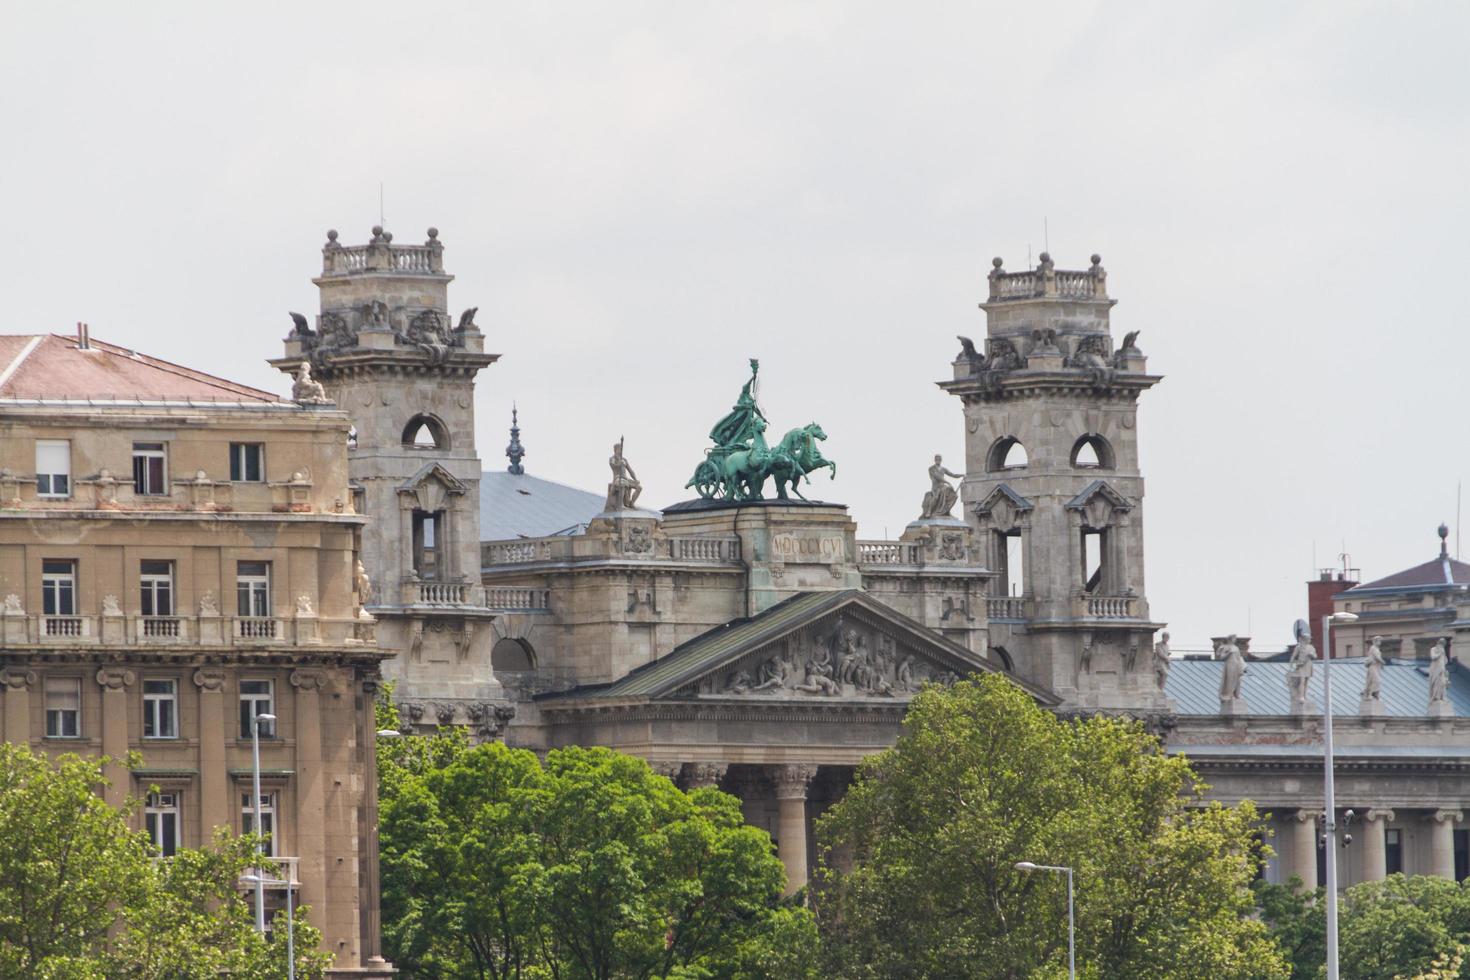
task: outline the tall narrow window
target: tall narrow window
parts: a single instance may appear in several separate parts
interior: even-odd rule
[[[140,567],[140,610],[144,617],[166,617],[174,615],[173,591],[173,563],[165,560],[142,560]]]
[[[273,681],[264,679],[244,679],[239,682],[240,719],[240,737],[245,740],[253,737],[256,716],[263,714],[273,714]],[[273,737],[274,722],[260,722],[260,734],[262,738]]]
[[[441,557],[441,544],[443,528],[443,511],[428,512],[416,510],[413,515],[413,567],[420,579],[432,580],[444,577],[445,570],[442,566]]]
[[[1385,829],[1385,846],[1386,874],[1404,873],[1402,832],[1398,829]]]
[[[166,857],[173,856],[177,851],[179,839],[179,797],[177,793],[154,793],[148,795],[145,806],[145,828],[151,838],[158,854]]]
[[[145,679],[143,683],[144,724],[143,731],[144,738],[171,739],[178,737],[178,708],[177,681],[172,679]]]
[[[275,819],[276,811],[276,795],[273,791],[260,795],[260,818],[259,833],[269,836],[264,846],[265,855],[276,857],[279,852],[277,827]],[[255,832],[255,810],[251,794],[247,792],[241,796],[241,821],[242,833],[247,834]]]
[[[162,495],[167,493],[166,478],[166,452],[164,443],[146,443],[138,442],[133,444],[133,471],[134,493],[141,495]]]
[[[264,446],[258,443],[231,443],[230,448],[230,458],[231,480],[235,482],[260,482],[265,479],[263,462]]]
[[[45,696],[46,738],[78,738],[80,734],[81,681],[77,678],[47,678],[44,689]]]
[[[1103,588],[1105,576],[1105,554],[1107,539],[1105,531],[1099,531],[1084,528],[1081,533],[1082,557],[1082,575],[1085,593],[1106,592]]]
[[[47,559],[42,561],[42,613],[49,616],[76,616],[76,562],[69,560]]]
[[[240,617],[269,617],[271,613],[270,592],[270,562],[242,561],[237,564],[237,612]]]
[[[1005,595],[1009,597],[1019,597],[1025,594],[1026,587],[1023,539],[1020,531],[995,531],[995,560],[1002,575],[1005,589]]]
[[[70,442],[65,440],[38,440],[36,444],[36,462],[37,490],[39,497],[64,498],[70,496]]]

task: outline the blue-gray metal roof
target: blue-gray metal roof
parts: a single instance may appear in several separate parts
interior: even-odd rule
[[[579,532],[589,520],[604,509],[605,496],[526,474],[514,474],[501,470],[482,472],[480,487],[480,537],[483,542]]]
[[[1177,704],[1180,715],[1219,715],[1219,685],[1225,662],[1213,660],[1173,660],[1164,693]],[[1381,699],[1386,717],[1424,717],[1428,715],[1428,686],[1427,661],[1388,660],[1381,674]],[[1291,665],[1283,661],[1248,661],[1240,690],[1249,715],[1287,715],[1291,714],[1287,676]],[[1332,662],[1333,715],[1357,716],[1365,675],[1364,658],[1338,658]],[[1470,673],[1453,661],[1449,671],[1448,697],[1455,716],[1470,717]],[[1308,690],[1308,704],[1314,712],[1321,712],[1323,663],[1316,663]]]

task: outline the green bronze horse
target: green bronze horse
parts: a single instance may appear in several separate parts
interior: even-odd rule
[[[828,467],[835,478],[836,464],[822,456],[817,441],[826,439],[826,434],[816,422],[789,431],[774,449],[766,450],[758,435],[756,446],[749,450],[737,450],[726,455],[718,469],[730,500],[761,500],[766,479],[774,477],[778,499],[789,499],[788,488],[799,498],[805,500],[799,489],[800,480],[817,469]]]

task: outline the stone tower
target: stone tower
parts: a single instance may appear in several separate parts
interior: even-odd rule
[[[940,385],[963,400],[966,429],[966,476],[960,492],[966,517],[979,536],[988,566],[1000,573],[988,602],[991,644],[1011,660],[1017,673],[1086,708],[1151,710],[1167,706],[1152,672],[1152,634],[1162,625],[1151,622],[1145,593],[1142,509],[1144,486],[1138,463],[1136,416],[1138,395],[1161,379],[1149,373],[1133,332],[1114,348],[1105,273],[1097,254],[1086,271],[1060,271],[1044,252],[1035,271],[1007,272],[998,257],[988,278],[987,333],[982,350],[966,338],[953,365],[953,379]]]
[[[319,278],[320,310],[314,330],[303,316],[292,314],[296,326],[285,341],[286,356],[270,363],[297,376],[306,365],[329,399],[348,412],[356,430],[349,461],[356,507],[373,518],[362,534],[360,588],[362,605],[379,620],[379,642],[398,651],[384,668],[409,725],[470,724],[480,737],[493,737],[511,714],[490,662],[492,612],[486,607],[479,572],[479,460],[475,449],[474,377],[499,357],[486,353],[473,308],[451,320],[439,232],[431,227],[422,246],[394,244],[392,234],[376,226],[366,245],[346,246],[329,230]]]

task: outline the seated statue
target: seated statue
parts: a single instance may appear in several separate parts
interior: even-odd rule
[[[921,511],[921,519],[931,519],[949,517],[958,498],[955,488],[946,481],[945,476],[963,480],[963,474],[950,471],[942,465],[942,456],[935,454],[934,463],[928,470],[931,481],[931,490],[924,496]]]

